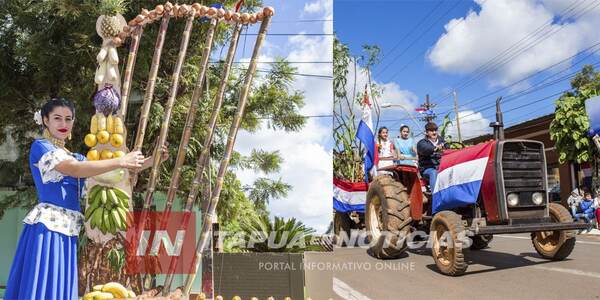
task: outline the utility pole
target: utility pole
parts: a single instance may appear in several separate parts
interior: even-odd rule
[[[430,103],[429,93],[428,95],[427,93],[425,103],[420,106],[425,109],[425,113],[424,117],[420,118],[422,119],[420,120],[428,123],[433,121],[436,117],[435,112],[434,114],[432,110],[436,105],[432,103]]]
[[[460,143],[462,143],[462,139],[460,125],[459,117],[458,104],[458,100],[456,91],[454,89],[453,93],[454,97],[454,107],[456,118],[456,123],[458,134],[458,139]]]

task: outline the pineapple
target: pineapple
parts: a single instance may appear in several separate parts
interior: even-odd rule
[[[126,0],[101,0],[99,10],[101,14],[100,29],[101,36],[105,38],[111,38],[117,36],[121,30],[121,25],[117,16],[126,11]]]

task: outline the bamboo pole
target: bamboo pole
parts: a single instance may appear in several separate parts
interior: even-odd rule
[[[215,187],[209,201],[207,212],[203,214],[202,223],[202,229],[199,241],[197,242],[195,259],[185,283],[184,294],[189,295],[192,285],[197,273],[203,251],[206,246],[212,224],[212,220],[216,210],[223,185],[225,175],[233,149],[237,132],[240,126],[255,71],[260,48],[265,38],[267,29],[273,12],[272,8],[268,7],[264,9],[264,18],[257,36],[253,52],[246,75],[245,81],[241,91],[236,113],[229,131],[225,153],[218,170]]]
[[[153,201],[153,195],[158,181],[159,173],[159,167],[161,162],[162,152],[162,145],[164,145],[168,134],[169,126],[171,119],[172,111],[177,95],[181,71],[186,55],[194,18],[193,12],[187,19],[183,33],[178,56],[172,76],[172,82],[168,100],[165,106],[164,116],[160,131],[158,138],[157,147],[153,158],[151,170],[147,186],[144,204],[141,214],[138,228],[142,228],[142,226],[146,220],[148,211]],[[149,244],[152,244],[153,236],[150,236]]]
[[[203,51],[199,74],[191,99],[190,107],[187,116],[179,146],[174,168],[172,172],[171,181],[167,194],[167,198],[163,215],[169,216],[179,184],[182,167],[184,163],[188,145],[190,140],[199,104],[199,100],[202,94],[203,87],[213,42],[217,21],[216,19],[211,19],[207,33]]]
[[[133,75],[135,65],[140,41],[143,30],[143,26],[138,26],[131,38],[132,38],[129,51],[128,59],[125,71],[124,76],[121,95],[122,95],[121,99],[120,110],[118,114],[123,122],[125,122],[128,104],[130,96],[131,86]]]
[[[241,30],[241,24],[236,23],[233,31],[229,48],[226,58],[220,84],[213,107],[208,126],[207,134],[200,157],[197,161],[194,179],[184,209],[184,216],[182,220],[182,228],[186,233],[189,223],[189,219],[194,202],[201,186],[200,180],[207,162],[217,121],[224,97],[225,90],[227,86],[230,70],[234,59]],[[173,256],[170,262],[169,268],[163,286],[163,297],[169,294],[175,269],[180,256]],[[165,229],[170,215],[171,205],[165,208],[161,218],[160,229]]]
[[[162,18],[160,27],[158,33],[151,65],[143,104],[141,109],[141,113],[136,134],[135,142],[132,151],[141,151],[145,135],[149,114],[154,93],[156,80],[163,46],[170,18],[169,14],[165,13]],[[131,179],[133,189],[137,182],[138,173],[134,173]]]

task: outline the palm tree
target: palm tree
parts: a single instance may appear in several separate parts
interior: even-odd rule
[[[311,245],[314,238],[315,229],[305,226],[302,222],[292,218],[286,220],[280,217],[275,217],[272,222],[267,215],[263,215],[243,222],[241,225],[243,235],[242,240],[247,250],[254,252],[281,252],[296,253],[306,251],[317,251],[322,250],[320,246]]]

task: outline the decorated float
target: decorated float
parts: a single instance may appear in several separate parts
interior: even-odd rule
[[[131,151],[141,150],[145,143],[145,135],[152,103],[167,30],[170,22],[186,22],[182,33],[170,33],[181,35],[181,43],[171,79],[157,140],[151,168],[144,192],[142,210],[133,214],[132,198],[139,175],[124,168],[96,176],[88,181],[84,212],[87,241],[79,255],[79,292],[83,299],[102,299],[136,297],[146,299],[165,295],[172,299],[189,295],[204,251],[207,247],[212,223],[228,165],[256,70],[258,55],[274,10],[270,6],[253,12],[240,12],[241,1],[231,10],[218,5],[206,6],[198,3],[188,4],[162,3],[151,9],[144,9],[130,21],[123,18],[125,0],[102,0],[101,5],[102,15],[96,20],[96,31],[103,41],[97,57],[97,67],[94,78],[97,89],[90,104],[94,106],[95,112],[91,118],[89,131],[84,141],[89,148],[86,155],[89,160],[100,160],[120,157]],[[220,85],[214,99],[203,149],[197,160],[193,184],[184,205],[184,217],[181,221],[182,228],[187,228],[194,203],[199,193],[202,174],[207,165],[215,128],[226,90],[242,27],[260,24],[253,51],[238,92],[239,96],[236,112],[228,134],[227,142],[211,195],[202,201],[207,209],[203,212],[202,229],[196,248],[195,259],[183,286],[173,290],[171,286],[178,257],[174,255],[168,269],[161,272],[167,276],[163,284],[147,285],[146,274],[127,271],[128,266],[143,264],[146,268],[152,264],[134,251],[136,243],[129,236],[138,237],[146,223],[159,177],[162,150],[167,138],[174,105],[176,101],[182,67],[185,63],[191,32],[200,23],[208,24],[202,47],[202,60],[197,67],[199,71],[172,172],[165,206],[160,219],[159,229],[165,227],[170,216],[187,150],[203,90],[215,33],[220,30],[228,31],[229,48],[221,75]],[[126,121],[138,51],[145,29],[159,25],[147,79],[135,135],[128,148]],[[127,62],[119,60],[118,47],[128,47]],[[124,67],[123,78],[118,71]]]

